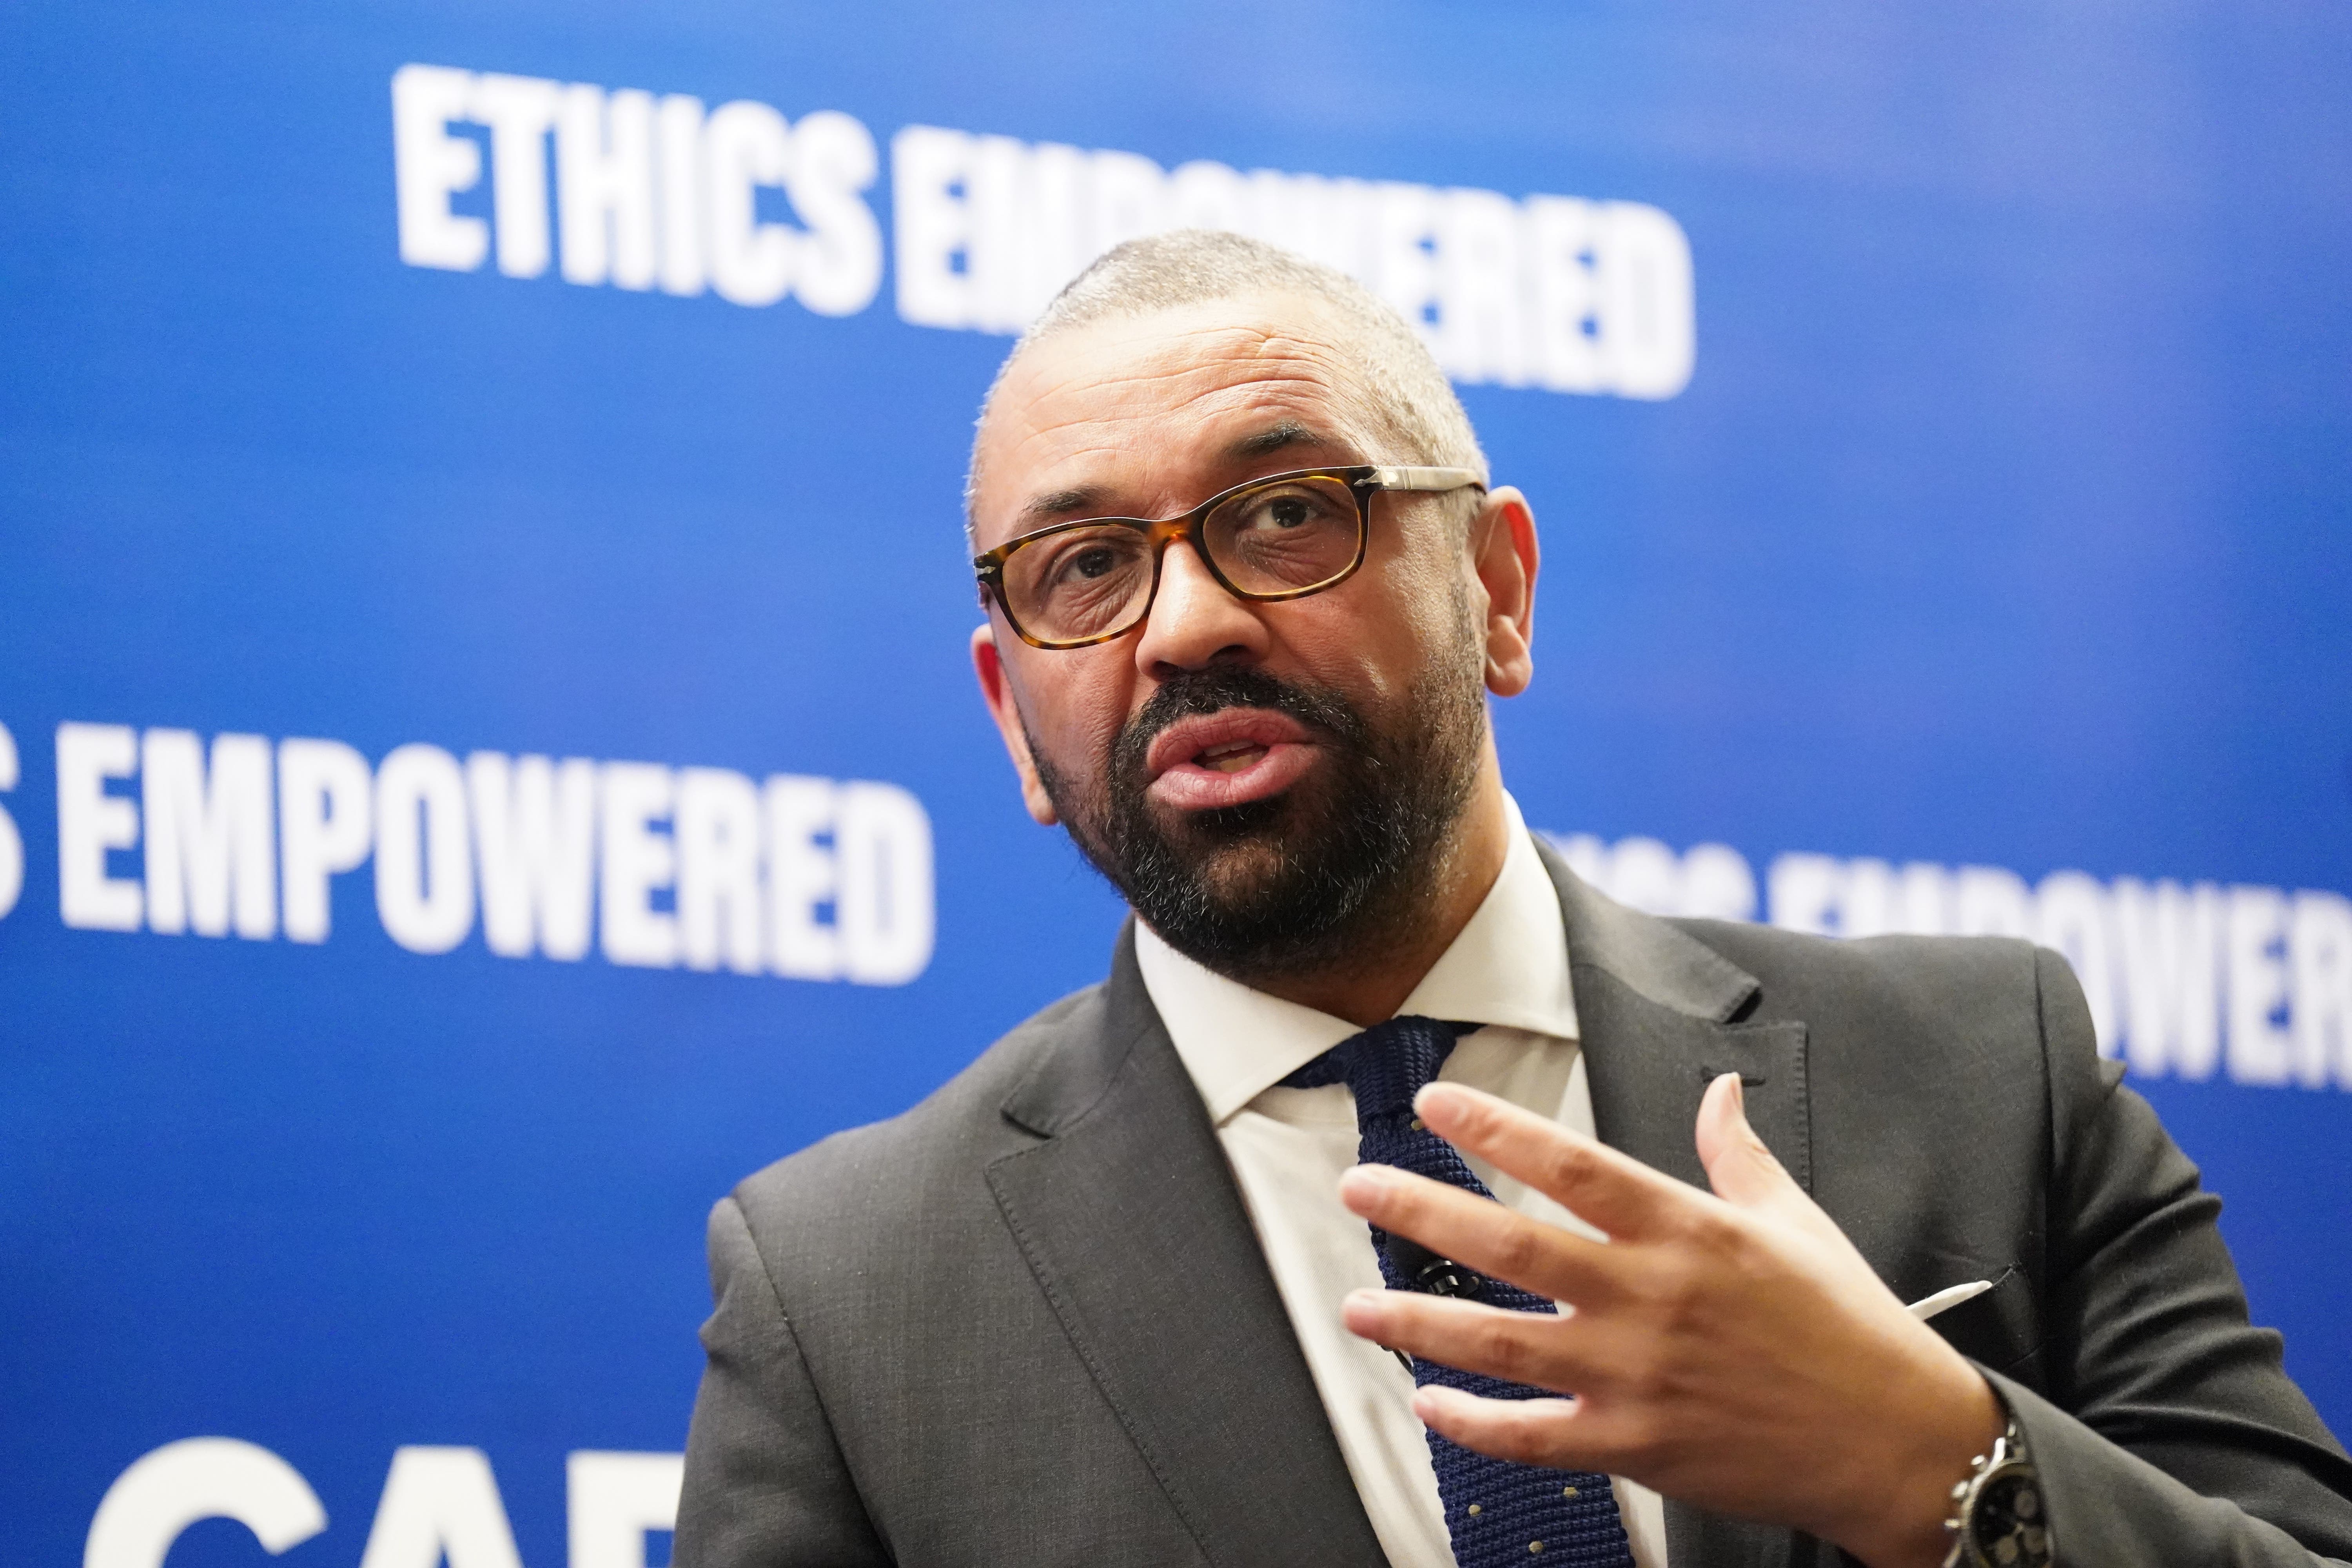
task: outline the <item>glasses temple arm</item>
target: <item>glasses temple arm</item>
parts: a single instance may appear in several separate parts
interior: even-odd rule
[[[1474,486],[1484,489],[1484,482],[1475,470],[1455,467],[1397,466],[1374,468],[1371,476],[1372,481],[1383,489],[1404,491],[1442,491]]]

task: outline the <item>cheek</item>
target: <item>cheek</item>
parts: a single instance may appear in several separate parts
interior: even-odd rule
[[[1299,613],[1282,637],[1307,680],[1383,700],[1408,693],[1440,653],[1460,640],[1453,591],[1438,563],[1415,558],[1369,563],[1356,576],[1339,587],[1289,607]]]
[[[1112,644],[1104,648],[1049,652],[1035,649],[1019,685],[1022,713],[1032,742],[1060,774],[1075,779],[1092,778],[1099,772],[1109,749],[1126,721],[1135,695],[1131,657],[1099,657],[1106,653],[1125,654],[1125,644]]]
[[[1478,609],[1481,592],[1463,554],[1452,549],[1433,547],[1398,563],[1395,568],[1400,622],[1407,624],[1416,647],[1418,672],[1452,675],[1483,667],[1485,646]]]

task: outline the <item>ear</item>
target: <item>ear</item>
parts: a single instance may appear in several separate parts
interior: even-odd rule
[[[1011,679],[997,645],[992,620],[974,628],[971,643],[973,664],[983,699],[995,721],[1020,781],[1024,804],[1033,818],[1043,826],[1054,826],[1059,818],[1042,784],[1029,747],[1027,736],[1018,710]]]
[[[1488,493],[1472,523],[1469,538],[1472,568],[1485,590],[1487,603],[1485,673],[1486,688],[1496,696],[1512,698],[1527,689],[1532,679],[1532,606],[1540,555],[1533,517],[1523,495],[1514,488],[1506,487]]]

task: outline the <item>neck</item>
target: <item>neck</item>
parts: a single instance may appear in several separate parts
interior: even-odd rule
[[[1475,913],[1498,879],[1509,848],[1509,817],[1491,750],[1473,799],[1426,889],[1426,913],[1374,952],[1353,955],[1348,963],[1310,973],[1254,977],[1249,983],[1263,992],[1367,1027],[1393,1016]]]

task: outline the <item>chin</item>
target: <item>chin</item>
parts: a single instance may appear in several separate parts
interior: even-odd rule
[[[1311,816],[1312,805],[1302,799],[1307,789],[1303,784],[1279,795],[1235,805],[1202,810],[1159,813],[1157,826],[1171,842],[1193,847],[1205,856],[1213,856],[1223,847],[1243,848],[1262,845],[1279,848],[1292,826]]]
[[[1293,868],[1283,847],[1273,835],[1265,835],[1202,855],[1197,871],[1202,889],[1211,901],[1235,914],[1255,907],[1293,874]]]

